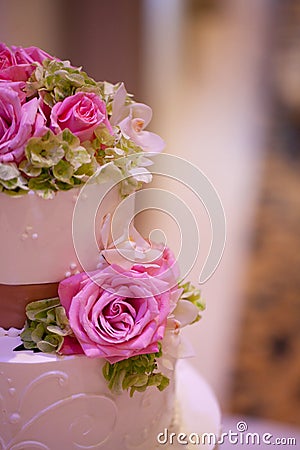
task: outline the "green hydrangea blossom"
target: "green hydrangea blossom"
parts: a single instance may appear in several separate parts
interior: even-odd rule
[[[68,321],[64,308],[61,306],[59,298],[52,298],[50,299],[40,300],[29,303],[26,308],[27,321],[25,327],[20,336],[25,349],[38,350],[47,353],[54,353],[59,351],[63,344],[64,336],[71,335],[73,334]]]
[[[54,104],[63,100],[67,97],[73,95],[77,92],[81,91],[92,92],[101,95],[103,91],[103,83],[97,82],[91,78],[83,71],[79,68],[71,66],[69,61],[61,61],[45,59],[42,65],[38,65],[26,85],[26,92],[28,96],[34,96],[38,91],[42,95],[44,103],[53,108]]]
[[[53,197],[56,191],[61,190],[67,190],[81,185],[89,179],[89,177],[95,173],[97,166],[96,158],[80,143],[79,138],[66,129],[56,136],[50,129],[43,137],[34,137],[29,140],[25,150],[26,159],[21,162],[19,168],[26,180],[29,189],[36,191],[39,195],[45,198]]]
[[[26,183],[26,179],[24,178],[19,170],[14,163],[0,163],[0,192],[4,192],[11,195],[19,195],[27,192],[28,188]]]
[[[159,372],[157,372],[158,367],[156,359],[162,355],[160,344],[158,353],[147,354],[136,356],[111,364],[107,361],[103,368],[103,377],[107,380],[109,389],[115,393],[120,394],[124,390],[129,390],[130,396],[131,398],[135,392],[144,392],[149,386],[156,386],[161,391],[165,389],[169,384],[169,380],[166,376]]]

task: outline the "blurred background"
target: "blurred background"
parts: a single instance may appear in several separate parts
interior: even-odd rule
[[[79,0],[0,0],[0,39],[8,44],[27,46],[35,45],[63,59],[70,59],[74,65],[81,65],[93,78],[115,82],[122,80],[137,99],[152,106],[154,113],[151,128],[163,136],[166,142],[166,152],[183,157],[200,168],[217,189],[223,204],[227,221],[227,242],[222,260],[214,275],[201,287],[207,306],[202,323],[187,330],[186,335],[192,340],[196,354],[193,363],[210,383],[218,398],[225,415],[250,416],[300,426],[300,126],[300,0],[137,0],[91,0],[85,3]],[[196,284],[211,240],[209,223],[202,205],[187,188],[167,180],[155,180],[180,195],[196,215],[201,235],[200,256],[188,277]],[[177,247],[177,237],[168,215],[161,214],[156,218],[152,215],[139,218],[139,224],[145,231],[161,226],[167,237],[168,245]]]

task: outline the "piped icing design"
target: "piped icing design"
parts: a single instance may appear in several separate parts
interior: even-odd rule
[[[33,354],[26,352],[13,353],[18,338],[0,338],[0,389],[1,395],[0,448],[4,450],[37,449],[91,449],[96,450],[121,448],[147,450],[156,448],[156,436],[163,426],[167,426],[172,420],[174,391],[172,386],[160,393],[155,387],[130,399],[126,392],[113,397],[100,374],[103,360],[91,359],[81,356],[72,356],[61,358],[54,355]],[[169,377],[174,378],[171,372]]]

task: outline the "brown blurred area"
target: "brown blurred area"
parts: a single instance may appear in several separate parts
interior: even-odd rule
[[[195,338],[198,361],[197,365],[211,383],[221,402],[223,411],[241,417],[245,415],[300,425],[300,95],[300,0],[294,0],[123,0],[94,0],[85,3],[78,0],[0,0],[0,39],[10,44],[35,45],[81,66],[95,78],[114,82],[122,80],[139,101],[149,101],[154,107],[156,129],[167,139],[167,151],[184,157],[198,165],[214,183],[223,202],[228,222],[228,239],[223,261],[204,292],[208,307],[203,322],[200,342]],[[170,23],[166,20],[177,7],[178,24]]]
[[[252,242],[244,288],[245,304],[240,326],[236,358],[233,371],[233,387],[230,399],[229,410],[234,413],[255,416],[300,425],[300,419],[300,286],[300,181],[299,174],[300,164],[284,152],[271,151],[267,156],[263,172],[263,182],[256,211],[252,237]]]
[[[74,65],[82,66],[88,69],[91,76],[96,79],[106,80],[114,83],[124,81],[129,91],[138,98],[142,97],[140,68],[141,62],[141,11],[142,3],[138,0],[128,0],[92,1],[86,4],[81,1],[65,0],[59,6],[63,20],[61,36],[61,57],[72,61]]]
[[[272,54],[270,60],[270,73],[266,74],[271,94],[271,105],[266,147],[266,155],[262,172],[262,182],[256,209],[248,265],[244,287],[245,306],[241,321],[230,406],[230,410],[235,413],[257,416],[284,422],[300,425],[300,175],[300,2],[296,0],[289,0],[284,2],[274,2],[273,23],[270,37],[272,41]]]
[[[0,0],[0,12],[1,22],[0,39],[8,44],[28,46],[35,45],[40,47],[62,59],[71,60],[74,65],[82,66],[94,78],[113,82],[124,81],[129,91],[139,98],[141,94],[141,75],[140,71],[142,44],[141,31],[141,18],[142,2],[138,0],[113,0],[107,1],[90,0],[87,4],[80,0],[28,0],[24,2],[17,0]]]

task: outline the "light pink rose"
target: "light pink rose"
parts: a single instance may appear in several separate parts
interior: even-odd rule
[[[171,296],[179,294],[167,289],[167,284],[156,278],[134,270],[125,270],[115,265],[107,266],[89,275],[83,273],[64,279],[59,286],[59,295],[61,303],[65,309],[72,329],[85,354],[90,357],[102,357],[113,363],[137,355],[158,352],[158,343],[164,336],[170,306],[174,301]],[[70,340],[66,350],[70,354]],[[63,346],[60,353],[64,353]]]
[[[44,133],[45,122],[43,117],[38,111],[38,100],[35,98],[26,103],[22,103],[22,98],[18,90],[18,86],[2,82],[0,85],[0,162],[4,163],[13,162],[20,162],[24,156],[24,150],[28,139],[34,136],[40,135]]]
[[[112,129],[108,120],[105,102],[97,95],[93,93],[78,92],[74,95],[66,98],[62,101],[54,105],[51,112],[51,125],[54,131],[58,133],[67,128],[74,134],[79,137],[81,142],[92,139],[94,134],[94,130],[101,124],[105,125],[112,134]]]
[[[35,47],[30,47],[26,48],[18,47],[13,46],[11,49],[4,44],[5,43],[0,43],[0,79],[12,81],[27,81],[31,75],[35,68],[35,63],[41,63],[46,58],[54,59],[50,55]]]

